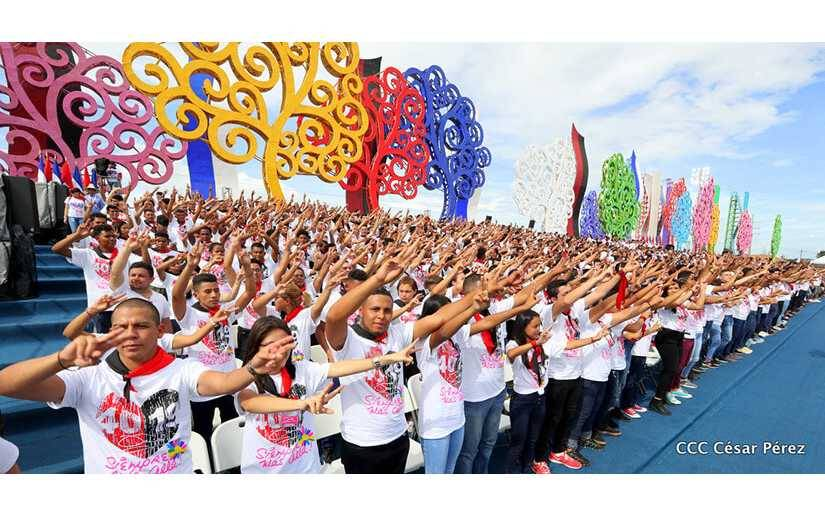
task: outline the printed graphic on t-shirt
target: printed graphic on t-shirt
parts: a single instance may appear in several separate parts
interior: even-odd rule
[[[500,342],[496,342],[494,351],[491,353],[486,352],[481,353],[480,360],[482,368],[491,369],[503,368],[505,358],[503,346]]]
[[[261,447],[256,452],[256,459],[260,467],[272,469],[296,462],[310,451],[312,443],[315,439],[314,433],[303,425],[303,411],[298,411],[290,412],[259,414],[255,416],[255,421],[257,432],[275,446],[271,447]],[[293,384],[287,397],[291,399],[303,399],[306,395],[306,386],[298,384]]]
[[[399,362],[377,368],[368,372],[365,380],[367,384],[377,395],[370,394],[366,396],[365,403],[368,411],[373,414],[380,414],[385,415],[389,413],[398,414],[403,408],[403,401],[401,396],[403,367]],[[383,355],[381,347],[373,346],[367,354],[367,359]]]
[[[124,457],[111,456],[106,458],[106,468],[113,473],[129,473],[142,472],[162,474],[172,471],[181,463],[181,454],[186,453],[187,444],[181,440],[172,441],[179,428],[176,418],[179,396],[177,391],[164,389],[155,393],[139,405],[115,393],[109,393],[97,409],[96,419],[101,426],[104,437],[115,446],[139,460],[134,461]],[[162,448],[164,453],[157,454]]]
[[[463,393],[461,389],[462,376],[463,368],[460,348],[453,343],[452,340],[448,340],[437,347],[437,355],[440,375],[445,380],[446,384],[442,383],[440,391],[440,398],[443,403],[454,403],[464,399]]]
[[[234,352],[230,345],[230,328],[228,324],[219,324],[215,329],[207,334],[201,341],[208,349],[208,351],[199,351],[197,355],[198,360],[205,365],[211,365],[222,364],[227,362],[234,357]],[[208,320],[202,320],[197,323],[199,328],[207,324],[210,324]]]
[[[98,277],[97,286],[100,289],[108,289],[111,275],[111,263],[109,260],[95,256],[94,261],[94,271]]]
[[[580,337],[580,331],[577,323],[569,315],[564,318],[566,336],[568,340],[578,340]],[[581,348],[576,348],[572,349],[565,349],[563,352],[564,356],[571,357],[579,357],[582,353]]]

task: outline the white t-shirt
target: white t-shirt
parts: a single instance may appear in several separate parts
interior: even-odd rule
[[[160,279],[157,273],[157,268],[167,259],[178,254],[176,251],[172,250],[162,253],[153,249],[149,249],[148,252],[154,272],[154,278],[151,285],[157,288],[163,288],[163,283]]]
[[[229,315],[228,319],[206,335],[200,342],[184,349],[185,355],[196,360],[210,369],[223,372],[230,372],[236,369],[234,358],[234,351],[237,346],[237,342],[232,342],[230,336],[230,326],[238,319],[235,313]],[[208,312],[199,309],[194,305],[187,307],[185,315],[179,322],[181,329],[184,333],[191,334],[195,333],[197,329],[209,323],[210,316]],[[229,307],[233,303],[225,303],[222,308]]]
[[[296,314],[292,319],[288,320],[289,313],[283,319],[287,324],[292,332],[297,333],[297,338],[296,345],[292,352],[292,359],[295,363],[305,360],[309,360],[311,343],[311,338],[320,323],[320,319],[312,320],[312,307],[305,307]],[[272,304],[266,306],[268,316],[273,316],[280,317],[280,314]]]
[[[548,367],[548,376],[556,380],[570,380],[580,378],[582,371],[583,361],[582,363],[583,348],[566,349],[560,354],[551,358]],[[586,305],[583,298],[576,301],[571,307],[569,314],[560,314],[555,320],[551,328],[554,338],[562,338],[566,340],[577,340],[581,338],[580,320],[582,316],[589,317],[589,312],[585,312]]]
[[[504,373],[504,362],[506,358],[504,350],[504,328],[505,324],[501,323],[497,328],[496,345],[492,353],[487,350],[481,333],[474,334],[464,342],[458,342],[462,348],[464,373],[463,389],[466,401],[475,402],[480,402],[496,396],[505,388]],[[513,307],[514,299],[511,297],[490,305],[489,310],[491,315],[509,310]],[[471,323],[475,321],[471,318]]]
[[[300,411],[281,412],[266,414],[257,414],[245,412],[240,405],[236,403],[239,414],[246,418],[243,433],[241,473],[281,473],[285,474],[308,473],[320,473],[320,459],[314,429],[314,416],[310,412]],[[287,395],[289,399],[306,399],[314,395],[325,386],[328,374],[329,364],[318,364],[307,361],[295,362],[295,374],[290,391]],[[279,392],[284,388],[279,374],[270,376]],[[260,394],[256,384],[252,383],[248,389]],[[274,396],[267,392],[265,396]]]
[[[148,301],[154,305],[158,310],[162,322],[165,319],[171,319],[171,309],[168,300],[162,295],[156,292],[152,291],[148,299],[139,293],[135,291],[129,286],[128,282],[123,282],[114,293],[115,295],[124,294],[126,295],[126,299],[131,299],[136,298]]]
[[[386,444],[398,438],[406,432],[407,425],[404,413],[403,391],[405,387],[402,363],[396,363],[366,372],[341,378],[340,383],[344,387],[341,393],[342,412],[341,435],[348,442],[362,447]],[[379,342],[361,336],[351,327],[347,327],[347,335],[343,348],[335,353],[336,360],[361,359],[379,356],[400,350],[412,343],[414,323],[404,325],[390,325],[386,338]]]
[[[48,404],[53,408],[71,407],[77,409],[83,450],[85,473],[182,473],[191,474],[193,470],[191,453],[188,448],[191,435],[191,415],[189,401],[203,401],[197,390],[198,379],[206,369],[200,363],[190,360],[173,360],[169,365],[150,375],[136,377],[131,380],[133,389],[128,402],[123,396],[125,383],[120,374],[113,371],[106,363],[73,371],[66,370],[57,373],[66,386],[62,402]]]
[[[71,256],[66,258],[71,263],[83,269],[87,298],[87,306],[91,307],[101,296],[112,293],[109,284],[111,274],[111,262],[106,256],[102,257],[94,250],[90,248],[86,248],[80,249],[74,247],[70,249]]]
[[[262,295],[275,289],[275,286],[270,277],[262,280],[261,287],[252,300],[249,301],[239,316],[238,323],[239,327],[247,330],[251,329],[255,322],[260,317],[253,307],[254,302]],[[245,283],[241,285],[238,295],[238,298],[242,297],[246,290]]]
[[[70,196],[65,199],[65,203],[67,212],[67,216],[71,218],[84,218],[85,204],[84,200]]]
[[[588,380],[600,382],[607,381],[611,370],[613,347],[617,345],[614,340],[612,333],[608,332],[606,336],[590,345],[583,347],[582,372],[581,377]],[[609,325],[612,318],[612,314],[604,314],[596,323],[591,323],[589,319],[589,314],[590,310],[585,312],[581,322],[581,335],[583,339],[597,334],[601,329],[602,325],[606,326]]]
[[[19,455],[19,449],[12,443],[0,437],[0,474],[4,474],[11,470],[11,469],[17,462]]]
[[[631,351],[632,356],[638,356],[647,357],[650,348],[655,334],[650,334],[640,338],[635,342]],[[656,325],[659,321],[658,316],[654,313],[645,323],[643,327],[646,330]]]
[[[610,329],[610,334],[608,341],[611,345],[611,370],[624,370],[627,365],[625,355],[625,340],[622,334],[626,327],[636,322],[640,317],[636,316],[615,326]]]
[[[538,372],[524,364],[524,357],[526,356],[528,364],[533,364],[534,350],[530,349],[527,353],[516,358],[512,363],[514,379],[513,384],[514,391],[521,395],[527,395],[535,393],[544,394],[548,381],[548,367],[550,359],[560,356],[565,350],[567,339],[562,332],[551,333],[551,338],[542,345],[544,357],[538,364]],[[506,346],[507,352],[520,346],[516,341],[510,340]]]
[[[674,310],[667,308],[662,308],[656,311],[663,328],[665,328],[679,332],[686,332],[687,318],[688,316],[686,308],[679,306]]]
[[[422,388],[418,402],[419,434],[425,439],[439,439],[445,437],[465,424],[465,418],[462,387],[463,373],[463,360],[461,346],[457,343],[464,342],[469,338],[470,326],[465,323],[452,338],[443,342],[432,350],[429,344],[429,336],[417,344],[416,360],[422,375]]]

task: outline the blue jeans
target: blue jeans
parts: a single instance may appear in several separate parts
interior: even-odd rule
[[[525,395],[514,393],[511,398],[510,407],[511,428],[510,437],[510,444],[505,472],[509,474],[530,473],[532,464],[536,460],[535,453],[538,436],[542,426],[546,411],[546,400],[545,395],[536,393]]]
[[[79,225],[83,222],[83,218],[81,217],[68,217],[68,224],[72,233],[76,232],[77,229]]]
[[[750,347],[748,343],[749,340],[754,337],[754,333],[756,329],[758,316],[758,311],[751,311],[746,321],[745,336],[743,341],[743,345]]]
[[[726,354],[729,354],[743,346],[745,339],[747,320],[735,318],[733,320],[733,327],[732,338],[726,349]]]
[[[590,438],[591,436],[597,413],[601,405],[605,395],[608,382],[606,381],[601,382],[589,380],[582,378],[582,399],[580,411],[575,425],[568,439],[568,447],[574,449],[578,449],[578,442],[580,438]]]
[[[694,345],[692,349],[691,355],[686,366],[683,370],[681,376],[683,378],[687,378],[691,370],[698,361],[701,355],[702,346],[703,340],[703,332],[694,334]]]
[[[632,408],[637,403],[639,395],[639,383],[642,379],[644,375],[646,364],[646,357],[640,356],[632,356],[629,364],[627,368],[626,382],[621,394],[620,409]]]
[[[465,410],[465,430],[463,444],[455,468],[455,472],[461,474],[486,474],[488,470],[489,460],[496,442],[505,398],[505,389],[497,395],[481,402],[470,402],[465,400],[464,404]]]
[[[714,356],[716,352],[719,348],[721,344],[721,335],[722,333],[721,326],[715,324],[715,323],[710,326],[710,330],[705,332],[709,337],[709,342],[707,351],[706,356],[706,361],[710,361]]]
[[[721,339],[720,346],[718,352],[720,355],[725,354],[724,351],[726,349],[732,338],[733,324],[733,317],[730,315],[726,315],[724,318],[720,328],[721,332]]]
[[[420,439],[424,454],[424,461],[425,473],[430,474],[449,474],[453,473],[464,438],[464,427],[462,426],[443,438],[435,439]]]

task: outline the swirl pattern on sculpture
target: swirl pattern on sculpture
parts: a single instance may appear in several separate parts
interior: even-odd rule
[[[741,255],[749,254],[752,241],[753,232],[752,219],[749,211],[743,211],[740,217],[739,225],[736,238],[736,243],[737,249]]]
[[[771,246],[771,256],[776,257],[779,251],[781,243],[782,227],[782,223],[781,216],[777,214],[774,224],[772,233]]]
[[[346,177],[340,184],[345,190],[359,191],[366,183],[370,210],[379,208],[379,195],[395,194],[409,200],[416,196],[418,187],[424,185],[427,179],[427,166],[430,160],[429,149],[425,141],[426,131],[425,121],[426,105],[419,91],[409,85],[400,70],[390,67],[383,71],[380,76],[371,76],[365,79],[362,100],[369,116],[369,127],[364,138],[364,151],[361,159],[349,168]],[[372,143],[377,151],[372,152]]]
[[[677,200],[675,204],[675,208],[671,220],[671,232],[677,249],[687,249],[689,245],[691,236],[692,216],[692,203],[689,192],[685,191]]]
[[[598,211],[599,209],[597,191],[590,191],[585,197],[582,209],[583,214],[580,220],[580,236],[587,238],[598,239],[604,239],[606,235],[602,227]]]
[[[367,113],[360,100],[363,85],[355,70],[359,61],[357,43],[266,42],[243,46],[239,43],[203,43],[179,43],[190,60],[180,64],[173,54],[160,43],[135,43],[128,46],[123,58],[126,75],[137,89],[154,97],[160,125],[172,134],[186,140],[205,138],[217,157],[229,163],[240,164],[253,160],[263,139],[264,181],[270,196],[281,198],[280,180],[299,174],[314,175],[327,182],[337,182],[344,178],[347,169],[361,157],[363,147],[361,139],[367,128]],[[280,106],[271,112],[263,94],[280,86]],[[189,83],[200,74],[205,74],[204,89],[207,99],[201,99]],[[323,70],[337,80],[336,86],[319,76]],[[302,124],[295,124],[294,118],[303,116]]]
[[[410,84],[418,90],[425,100],[427,108],[426,114],[427,140],[430,151],[426,188],[430,190],[441,190],[445,195],[441,218],[466,217],[466,206],[476,189],[482,187],[485,181],[485,168],[491,164],[491,152],[483,145],[483,129],[475,117],[475,107],[470,99],[461,95],[456,85],[448,82],[445,73],[440,67],[434,65],[424,70],[410,68],[404,73]]]
[[[710,235],[713,209],[714,203],[714,182],[712,177],[709,177],[704,184],[701,185],[694,210],[693,219],[693,240],[694,250],[698,250],[706,248],[708,244]]]
[[[0,127],[9,127],[6,137],[10,149],[14,140],[23,143],[26,150],[24,154],[0,152],[0,159],[11,173],[36,177],[36,158],[41,152],[49,154],[52,160],[61,163],[65,160],[71,168],[85,168],[97,158],[104,157],[123,167],[130,176],[128,187],[133,189],[140,180],[153,184],[162,184],[170,178],[174,170],[174,162],[186,154],[186,144],[172,137],[153,122],[155,114],[151,100],[131,87],[119,62],[108,56],[87,56],[78,43],[0,43],[0,57],[4,63],[6,85],[0,85]],[[81,130],[77,155],[63,138],[60,123],[61,115]],[[38,89],[45,90],[45,112],[40,112],[29,92]],[[57,148],[57,152],[40,148],[38,135],[50,138]]]
[[[544,231],[566,234],[568,220],[573,212],[574,193],[573,189],[576,177],[576,164],[572,146],[560,137],[551,144],[538,147],[530,145],[516,162],[513,189],[513,199],[520,213],[534,220],[542,221]]]

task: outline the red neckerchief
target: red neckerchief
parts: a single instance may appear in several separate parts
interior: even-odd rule
[[[107,364],[112,370],[121,375],[125,382],[123,396],[128,402],[130,399],[130,392],[136,392],[136,390],[132,385],[131,380],[137,377],[150,375],[162,369],[174,361],[174,357],[166,352],[160,347],[156,347],[156,351],[152,358],[135,369],[130,371],[126,367],[121,360],[118,352],[111,353],[106,360]]]
[[[619,271],[620,279],[618,286],[618,292],[616,300],[616,308],[621,309],[626,296],[626,294],[628,283],[625,272],[623,271]]]
[[[115,245],[110,253],[111,256],[107,258],[103,253],[105,252],[98,246],[96,250],[98,251],[98,255],[102,258],[108,260],[110,264],[115,260],[118,255],[118,250],[116,246]]]
[[[580,335],[579,327],[577,323],[571,316],[569,310],[561,313],[565,316],[565,321],[568,332],[568,338],[572,338],[577,339]]]
[[[541,386],[540,364],[543,360],[543,350],[542,346],[538,345],[537,341],[528,341],[532,348],[533,354],[532,358],[530,362],[530,367],[533,371],[537,379],[537,381]]]
[[[211,318],[217,313],[220,308],[220,305],[217,306],[213,308],[208,308],[202,307],[198,302],[198,306],[206,310]],[[218,324],[224,325],[227,325],[228,323],[228,319],[224,321],[222,321]]]
[[[288,397],[291,390],[292,382],[292,378],[289,373],[286,367],[282,367],[280,371],[280,377],[281,377],[283,397]]]
[[[300,304],[286,315],[284,318],[284,323],[288,323],[296,317],[304,308],[302,304]]]
[[[479,333],[488,352],[491,356],[495,351],[496,347],[491,333],[489,330],[485,330]],[[475,313],[473,316],[476,322],[477,322],[483,319],[483,316],[479,313]]]
[[[552,304],[552,299],[550,295],[548,294],[546,290],[545,290],[541,292],[543,292],[546,302],[548,305]]]
[[[259,291],[260,292],[262,285],[262,280],[258,280],[256,283],[256,295]]]

